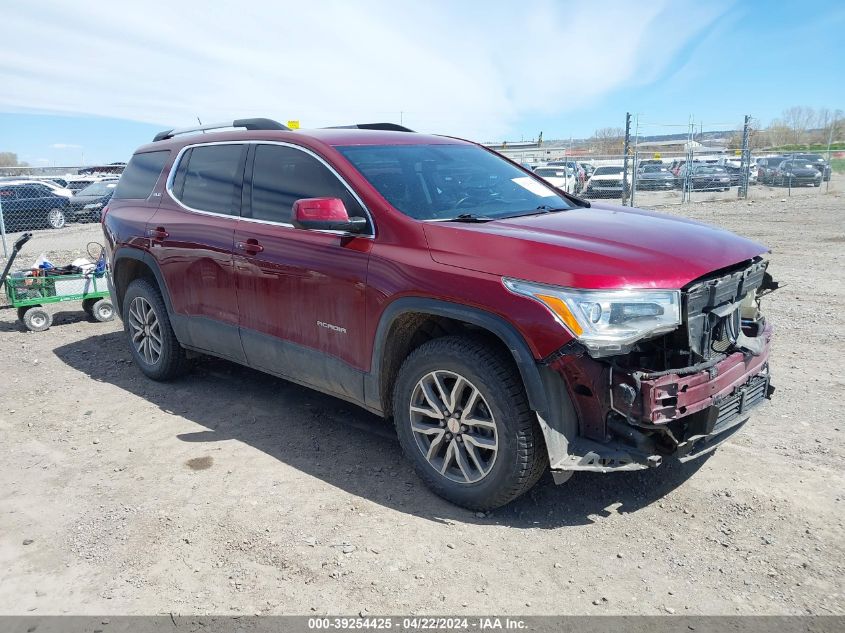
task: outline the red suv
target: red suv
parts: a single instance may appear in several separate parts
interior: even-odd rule
[[[163,132],[133,155],[102,219],[112,265],[113,293],[138,368],[153,380],[168,380],[183,372],[189,351],[218,356],[348,400],[394,421],[402,447],[421,478],[437,493],[459,505],[482,511],[501,506],[528,490],[549,467],[559,484],[576,471],[606,472],[657,467],[665,459],[689,460],[710,451],[747,421],[750,409],[771,395],[768,363],[771,328],[759,311],[759,297],[777,286],[766,271],[766,247],[722,230],[684,219],[572,197],[491,150],[468,141],[420,134],[388,123],[294,131],[264,118],[226,123],[240,130],[189,135],[200,128]]]

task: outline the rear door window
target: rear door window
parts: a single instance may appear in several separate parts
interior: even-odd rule
[[[170,150],[134,154],[121,176],[113,198],[118,199],[146,199],[151,194],[169,156]]]
[[[189,154],[183,155],[176,175],[182,178],[180,173],[186,160],[181,192],[173,191],[173,195],[183,204],[191,209],[227,215],[238,215],[240,211],[240,201],[243,169],[247,146],[243,144],[223,144],[194,147]]]

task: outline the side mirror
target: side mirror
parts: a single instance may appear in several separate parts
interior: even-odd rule
[[[367,225],[367,218],[357,217],[350,218],[343,202],[338,198],[308,198],[295,201],[292,208],[293,214],[292,223],[296,228],[310,230],[330,230],[357,233],[364,229]]]

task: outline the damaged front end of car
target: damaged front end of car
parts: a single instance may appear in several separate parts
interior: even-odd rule
[[[575,471],[611,472],[659,466],[666,458],[687,461],[710,452],[742,427],[753,408],[773,395],[768,362],[773,329],[760,310],[760,298],[778,287],[767,270],[768,261],[758,258],[695,280],[679,291],[675,300],[653,292],[642,297],[608,304],[598,295],[598,308],[589,303],[593,297],[568,302],[562,319],[572,316],[588,325],[591,318],[600,324],[602,310],[610,312],[603,340],[584,334],[544,361],[547,390],[566,389],[556,400],[562,409],[540,417],[556,481],[563,482]],[[602,346],[609,337],[614,318],[620,323],[634,324],[652,318],[648,335],[636,341]],[[551,304],[549,295],[541,295],[545,304]],[[573,428],[572,419],[577,420],[577,431]],[[625,310],[632,316],[624,320]]]

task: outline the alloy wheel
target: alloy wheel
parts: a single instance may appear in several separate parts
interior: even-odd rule
[[[489,474],[495,462],[498,451],[497,425],[490,408],[479,389],[463,376],[452,371],[438,370],[424,375],[417,383],[412,394],[410,406],[411,428],[418,447],[431,467],[450,480],[461,484],[477,483]]]
[[[51,228],[58,229],[64,226],[66,221],[64,212],[60,208],[55,208],[48,211],[48,223]]]
[[[162,335],[159,321],[150,303],[144,297],[136,297],[132,302],[129,309],[129,325],[132,342],[139,355],[150,365],[154,365],[159,361],[162,351]]]

